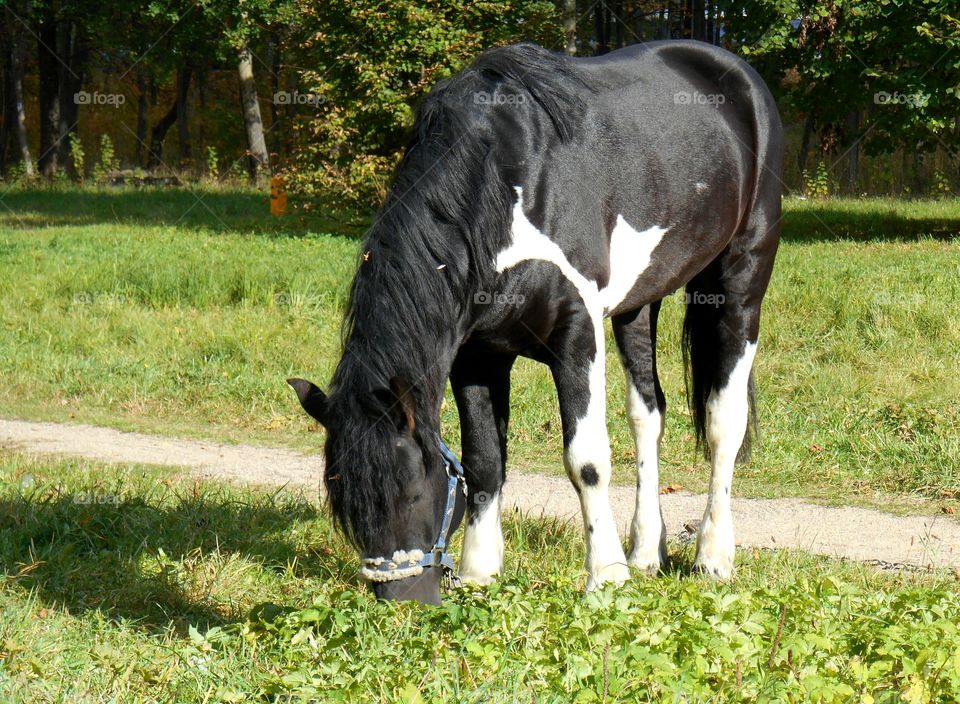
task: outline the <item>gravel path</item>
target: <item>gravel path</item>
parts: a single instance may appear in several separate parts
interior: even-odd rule
[[[793,548],[824,555],[888,565],[960,567],[960,522],[945,516],[896,516],[878,511],[851,507],[826,507],[794,499],[757,499],[733,498],[733,510],[738,545],[771,548]],[[321,458],[291,451],[146,435],[98,427],[0,419],[0,446],[11,447],[27,453],[77,456],[109,462],[157,464],[185,467],[199,476],[252,483],[314,487],[319,484]],[[526,514],[579,518],[579,505],[574,491],[565,478],[521,473],[515,470],[509,474],[505,491],[506,507],[518,506]],[[683,535],[702,515],[706,496],[681,491],[661,496],[669,536]],[[620,486],[611,489],[611,499],[618,524],[624,533],[633,515],[634,489]]]

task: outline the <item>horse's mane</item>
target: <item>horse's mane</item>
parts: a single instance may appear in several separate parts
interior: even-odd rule
[[[497,110],[517,110],[517,100],[525,101],[523,117],[546,139],[569,141],[583,117],[585,88],[568,58],[527,42],[486,51],[467,69],[435,86],[418,108],[412,133],[385,202],[364,239],[362,260],[352,286],[343,327],[344,354],[333,379],[333,391],[348,416],[371,418],[368,407],[355,397],[387,386],[391,376],[401,376],[412,385],[418,408],[427,411],[417,416],[421,447],[433,442],[437,420],[431,416],[440,398],[428,398],[421,382],[440,376],[439,364],[450,351],[453,333],[476,292],[493,280],[495,255],[507,244],[514,193],[502,166],[504,147],[496,137]],[[344,448],[354,447],[357,460],[350,458],[349,478],[343,468],[327,467],[327,484],[334,515],[341,527],[355,540],[383,527],[375,506],[391,505],[400,492],[399,479],[381,472],[388,465],[384,422],[343,424]],[[488,99],[497,95],[514,97],[513,102]],[[442,396],[444,380],[429,393]]]

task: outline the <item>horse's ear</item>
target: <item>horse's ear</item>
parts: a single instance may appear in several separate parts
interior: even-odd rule
[[[304,379],[292,378],[286,381],[296,392],[303,409],[320,423],[326,426],[327,398],[325,395],[316,385]]]
[[[363,405],[371,415],[381,416],[386,415],[395,423],[397,430],[413,433],[416,427],[415,412],[415,400],[412,388],[406,381],[398,377],[392,377],[389,382],[389,388],[381,388],[372,391],[369,397],[362,400]]]
[[[415,400],[409,385],[405,380],[399,377],[394,377],[390,379],[390,388],[396,400],[399,403],[402,410],[407,429],[410,433],[414,432],[416,426],[415,411]]]

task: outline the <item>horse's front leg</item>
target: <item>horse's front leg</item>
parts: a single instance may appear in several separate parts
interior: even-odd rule
[[[478,584],[488,584],[502,571],[504,546],[501,525],[502,486],[505,478],[506,460],[506,440],[509,415],[509,394],[510,372],[516,356],[500,356],[469,345],[461,349],[454,363],[450,378],[460,417],[462,441],[462,458],[468,491],[467,516],[459,576],[463,581]]]
[[[630,575],[609,501],[608,488],[611,476],[611,456],[606,423],[605,356],[602,320],[599,316],[591,316],[585,312],[552,336],[548,346],[555,359],[550,365],[558,393],[563,428],[565,469],[580,498],[586,542],[586,568],[588,572],[587,591],[608,582],[623,583]]]

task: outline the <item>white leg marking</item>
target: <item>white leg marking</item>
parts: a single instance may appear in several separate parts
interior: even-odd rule
[[[621,583],[629,578],[629,571],[610,505],[608,489],[611,475],[610,448],[606,425],[605,356],[602,324],[600,320],[594,320],[595,330],[599,330],[597,344],[598,354],[591,365],[589,373],[590,397],[586,414],[578,420],[574,436],[566,449],[564,457],[567,473],[580,490],[580,499],[586,537],[586,568],[588,572],[587,591],[591,590],[607,582]],[[582,479],[585,467],[593,467],[595,483],[591,485]]]
[[[660,504],[658,466],[660,441],[663,433],[663,418],[657,409],[649,410],[637,391],[628,372],[627,377],[627,413],[636,448],[637,482],[636,507],[631,529],[631,551],[628,561],[630,565],[639,569],[649,575],[655,575],[664,565],[667,557],[666,542],[666,531]]]
[[[478,505],[474,520],[467,520],[465,530],[459,575],[464,582],[485,585],[491,583],[502,570],[504,555],[504,544],[501,526],[501,494],[490,495],[484,505]]]
[[[611,237],[611,258],[609,283],[601,292],[595,282],[588,279],[572,265],[561,248],[532,224],[523,212],[523,189],[516,186],[517,200],[514,206],[511,244],[497,256],[495,267],[500,273],[524,261],[539,260],[553,263],[576,288],[591,318],[597,353],[589,372],[590,398],[586,415],[578,420],[574,436],[565,454],[565,465],[571,478],[580,488],[580,497],[586,535],[587,549],[588,590],[608,581],[621,582],[628,578],[629,572],[609,502],[608,488],[611,472],[609,441],[606,428],[605,359],[604,315],[615,308],[627,296],[637,279],[649,265],[653,251],[663,238],[666,228],[653,227],[644,232],[637,232],[619,215]],[[597,484],[588,487],[581,479],[582,469],[591,464],[596,474]]]
[[[695,569],[709,575],[724,579],[732,575],[734,561],[735,545],[730,497],[735,461],[746,432],[748,417],[748,386],[749,376],[756,350],[756,343],[747,343],[744,352],[723,389],[711,392],[707,402],[706,434],[712,457],[712,475],[707,505],[699,534]]]

